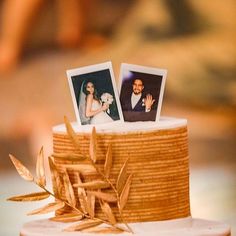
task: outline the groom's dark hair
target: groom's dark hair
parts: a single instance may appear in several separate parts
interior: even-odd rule
[[[137,80],[143,81],[142,82],[143,86],[144,86],[143,79],[139,78],[140,77],[136,77],[132,79],[132,84],[134,84],[134,81]]]

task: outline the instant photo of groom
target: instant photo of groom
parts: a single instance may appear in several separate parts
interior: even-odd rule
[[[121,74],[122,76],[121,80],[122,80],[120,95],[121,106],[125,122],[126,121],[132,122],[137,121],[158,121],[161,107],[163,93],[166,70],[151,70],[150,74],[150,68],[126,64],[122,64]]]

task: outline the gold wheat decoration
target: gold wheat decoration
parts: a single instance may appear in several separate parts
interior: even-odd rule
[[[78,231],[96,233],[121,233],[125,231],[133,233],[132,229],[125,221],[122,215],[122,211],[127,203],[132,179],[132,173],[127,178],[127,172],[128,158],[124,163],[120,171],[115,186],[110,179],[110,171],[112,167],[112,145],[109,144],[106,154],[104,168],[100,168],[96,165],[97,149],[97,136],[94,126],[90,137],[89,154],[84,154],[80,149],[80,145],[75,132],[67,118],[65,117],[65,123],[68,134],[78,153],[68,153],[52,154],[48,159],[52,177],[52,180],[56,187],[53,188],[54,193],[47,189],[46,184],[46,180],[44,164],[44,153],[42,147],[38,155],[36,166],[36,177],[34,177],[28,169],[16,158],[10,154],[10,158],[20,176],[27,181],[33,182],[40,187],[43,191],[29,194],[15,196],[7,199],[11,201],[37,201],[45,199],[52,195],[55,199],[55,201],[28,213],[27,215],[44,214],[58,210],[66,206],[71,208],[71,212],[61,215],[53,216],[50,220],[61,222],[76,222],[65,229],[63,231]],[[87,182],[82,182],[83,177],[80,172],[76,172],[76,183],[72,184],[66,167],[59,175],[56,163],[54,161],[54,157],[72,161],[84,161],[89,162],[89,165],[95,169],[100,179]],[[118,225],[110,205],[115,203],[119,211],[120,218],[125,227]],[[105,220],[97,217],[95,213],[95,201],[97,201],[106,218]],[[111,189],[112,193],[103,192],[104,189]],[[76,199],[74,189],[77,189],[78,199]],[[61,197],[64,189],[65,197]]]

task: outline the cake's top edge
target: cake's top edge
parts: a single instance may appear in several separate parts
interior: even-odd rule
[[[79,124],[75,122],[71,123],[73,128],[76,133],[91,133],[93,127],[95,126],[97,133],[125,133],[138,131],[142,131],[161,130],[172,129],[182,127],[187,125],[187,119],[168,117],[161,117],[159,121],[157,122],[152,121],[138,122],[125,122],[115,121],[110,123],[95,125],[79,125]],[[66,133],[66,129],[65,124],[59,124],[61,125],[54,126],[52,130],[54,134],[55,133],[60,133],[64,134]]]

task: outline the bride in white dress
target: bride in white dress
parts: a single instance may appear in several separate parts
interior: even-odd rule
[[[98,99],[97,94],[95,87],[93,83],[89,81],[90,82],[84,83],[83,82],[81,91],[82,89],[80,96],[80,105],[79,110],[82,123],[83,124],[99,124],[111,122],[114,120],[106,113],[106,111],[109,107],[109,105],[105,103],[102,104],[100,100]]]

